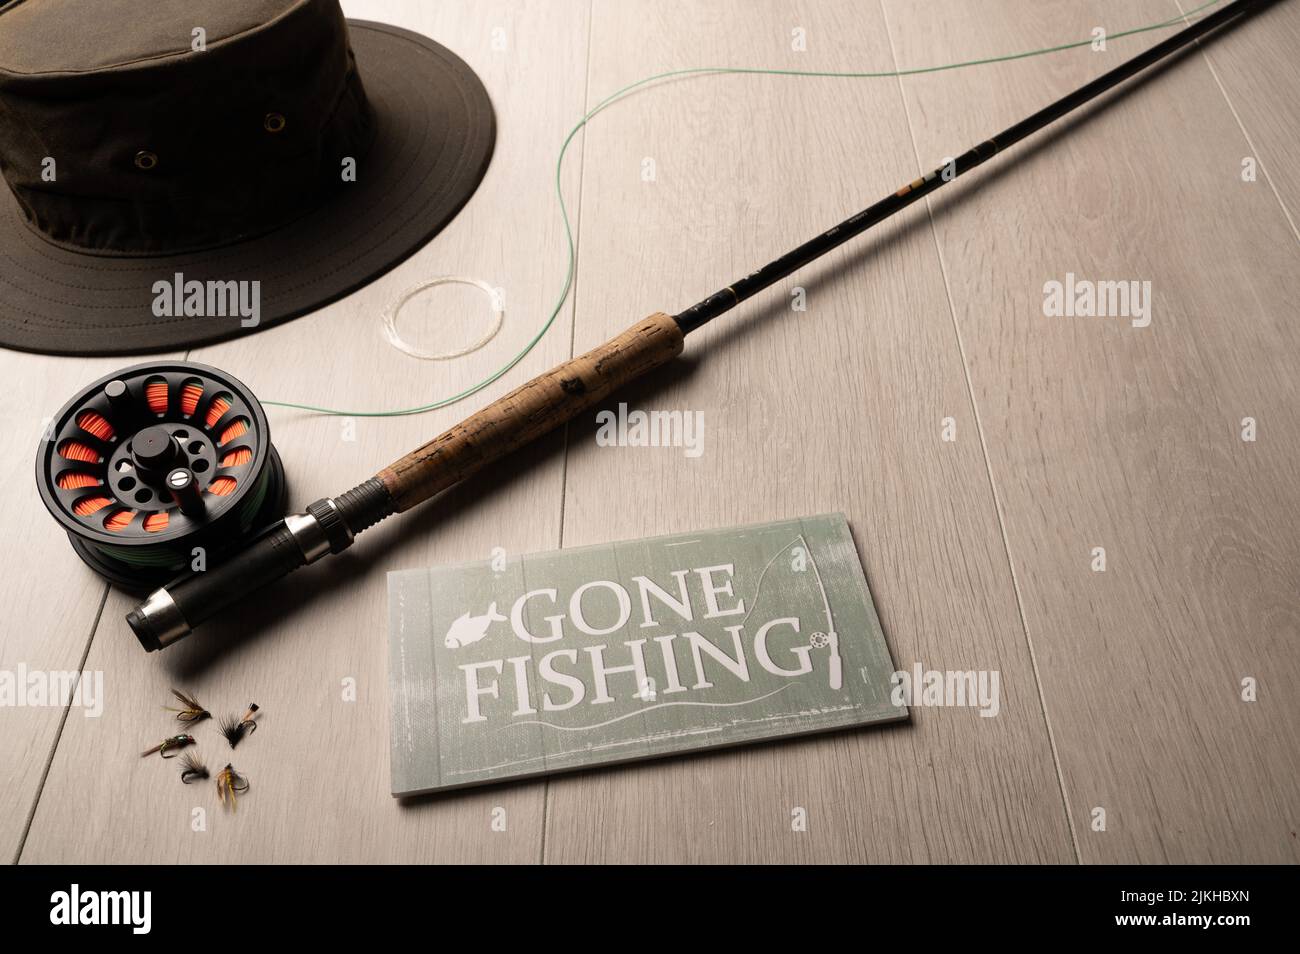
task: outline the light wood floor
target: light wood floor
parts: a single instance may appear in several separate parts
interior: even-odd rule
[[[596,449],[590,428],[578,424],[419,514],[372,531],[352,550],[169,652],[146,657],[122,620],[131,601],[88,573],[39,503],[30,468],[43,420],[82,384],[126,362],[0,353],[0,474],[10,505],[0,513],[0,668],[103,670],[108,708],[98,720],[56,708],[0,709],[0,855],[24,862],[653,861],[1002,862],[1294,862],[1300,858],[1300,417],[1300,252],[1299,0],[1288,0],[1086,115],[998,160],[691,338],[685,364],[630,395],[643,405],[704,411],[706,452]],[[973,709],[914,709],[911,723],[399,803],[389,798],[385,570],[734,524],[831,511],[848,514],[897,665],[1001,672],[1001,714],[981,719]],[[468,207],[428,248],[370,287],[307,318],[188,356],[233,372],[264,398],[374,408],[411,406],[461,390],[503,362],[537,331],[562,282],[566,253],[551,181],[560,140],[585,109],[624,84],[667,69],[714,65],[843,71],[925,66],[1040,47],[1178,16],[1174,0],[696,0],[370,0],[344,0],[349,15],[398,23],[440,39],[480,72],[495,102],[501,132],[490,173]],[[1156,32],[1053,56],[896,80],[718,76],[678,80],[642,91],[600,115],[576,141],[563,176],[580,242],[576,292],[543,342],[512,372],[469,402],[425,416],[358,420],[350,442],[339,419],[269,409],[296,506],[350,486],[486,401],[657,309],[676,311],[1168,34]],[[234,818],[137,753],[167,729],[159,709],[171,686],[188,687],[215,709],[262,703],[265,727],[239,759],[255,788]],[[427,364],[396,354],[379,335],[380,306],[415,280],[437,274],[473,274],[507,290],[506,328],[487,349],[458,362]],[[1152,281],[1153,321],[1043,317],[1043,282],[1079,278]],[[450,294],[423,341],[447,343],[478,300]],[[808,810],[808,831],[790,831],[794,806]],[[807,312],[790,311],[793,287],[806,289]],[[192,831],[193,807],[207,807],[207,831]],[[1241,701],[1245,678],[1258,681],[1258,701]],[[1257,440],[1241,440],[1243,418],[1256,420]]]

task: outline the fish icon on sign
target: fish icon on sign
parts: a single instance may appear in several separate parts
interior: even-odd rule
[[[489,625],[496,621],[505,621],[506,617],[497,612],[496,602],[492,602],[484,614],[472,617],[468,611],[453,621],[444,639],[445,648],[454,649],[480,641],[486,636]]]

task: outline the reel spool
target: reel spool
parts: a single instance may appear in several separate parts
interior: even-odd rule
[[[75,395],[54,417],[36,456],[36,476],[43,503],[66,530],[77,555],[100,575],[130,591],[146,592],[191,569],[195,547],[202,547],[209,564],[244,544],[262,527],[284,515],[287,491],[281,459],[271,444],[266,412],[245,385],[225,372],[200,364],[172,361],[138,364],[102,378]]]

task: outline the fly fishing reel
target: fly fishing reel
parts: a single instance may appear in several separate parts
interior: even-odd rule
[[[75,395],[54,417],[37,453],[36,472],[42,501],[67,532],[77,555],[100,575],[130,591],[147,591],[192,568],[198,556],[209,563],[247,542],[256,531],[284,513],[287,488],[280,459],[272,445],[264,409],[244,384],[226,373],[201,364],[161,361],[137,365],[104,377]]]

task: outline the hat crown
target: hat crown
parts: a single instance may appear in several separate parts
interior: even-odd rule
[[[194,30],[202,29],[206,45],[213,46],[270,23],[300,4],[298,0],[105,0],[23,0],[6,8],[0,1],[4,17],[0,38],[0,70],[30,74],[111,69],[169,56],[187,56],[194,53]]]
[[[33,227],[53,242],[109,255],[155,255],[209,248],[269,231],[310,211],[343,182],[343,162],[361,157],[373,137],[373,120],[349,46],[346,23],[336,0],[22,0],[0,8],[0,169]]]

